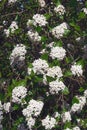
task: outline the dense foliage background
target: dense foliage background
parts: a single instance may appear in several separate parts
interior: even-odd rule
[[[10,102],[11,104],[9,112],[5,112],[3,109],[3,119],[1,123],[3,127],[2,130],[27,130],[28,128],[25,118],[22,113],[22,110],[27,107],[29,101],[32,99],[44,101],[44,105],[40,115],[37,119],[36,123],[32,129],[35,130],[42,130],[46,129],[41,125],[41,120],[45,118],[48,115],[53,116],[55,112],[59,112],[61,115],[65,112],[70,110],[71,106],[75,103],[79,103],[75,96],[79,95],[82,96],[84,95],[84,92],[87,88],[87,14],[82,9],[87,7],[87,1],[83,0],[84,1],[70,0],[45,0],[45,6],[43,7],[40,6],[38,0],[19,0],[14,3],[8,4],[8,0],[1,0],[0,3],[0,99],[2,103]],[[30,75],[28,72],[28,67],[32,69],[32,63],[39,58],[47,61],[50,67],[57,66],[57,65],[61,67],[63,74],[63,78],[60,79],[64,82],[66,88],[64,91],[57,94],[52,95],[47,93],[49,90],[48,84],[43,84],[43,77],[41,74],[37,75],[32,71]],[[71,115],[73,119],[69,122],[63,123],[61,117],[57,119],[57,125],[52,130],[64,130],[67,128],[72,128],[76,126],[79,126],[81,130],[87,130],[87,101],[84,107],[79,114],[78,112]],[[25,60],[23,65],[11,66],[10,62],[10,56],[13,50],[17,44],[22,44],[26,46],[27,54],[26,52]],[[27,95],[25,99],[27,103],[23,105],[12,102],[12,90],[18,86],[25,86],[27,89]],[[52,60],[49,54],[50,52],[50,48],[46,46],[53,42],[56,44],[53,46],[60,46],[66,49],[66,55],[64,59],[60,61],[56,59]],[[56,26],[64,22],[65,22],[69,25],[69,29],[62,38],[57,39],[51,34],[51,30]],[[45,27],[30,25],[30,28],[27,24],[28,20],[32,18],[35,14],[42,14],[45,16],[48,23]],[[82,66],[83,70],[83,75],[79,76],[75,76],[71,73],[70,69],[74,62]],[[28,30],[34,28],[31,30],[37,31],[41,37],[41,42],[35,42],[30,39],[27,34]],[[12,33],[7,37],[4,30],[9,28],[12,22],[12,21],[16,21],[19,28]],[[54,7],[61,3],[65,7],[66,12],[62,17],[54,12]],[[48,83],[54,80],[54,78],[49,76],[47,78]],[[45,53],[39,53],[44,49],[45,49]],[[77,119],[81,119],[78,124]]]

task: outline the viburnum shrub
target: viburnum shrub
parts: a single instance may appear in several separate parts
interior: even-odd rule
[[[87,1],[85,0],[0,0],[0,130],[87,130]]]

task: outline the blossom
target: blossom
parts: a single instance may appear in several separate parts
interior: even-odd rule
[[[54,11],[57,13],[59,13],[59,15],[65,15],[63,14],[67,11],[65,11],[65,7],[62,5],[58,5],[58,6],[54,8]]]
[[[74,103],[71,108],[71,112],[75,113],[76,112],[80,112],[83,108],[86,103],[86,98],[83,96],[76,96],[77,100],[78,98],[79,103]]]
[[[82,10],[87,16],[87,8],[82,8]]]
[[[9,102],[5,103],[4,102],[3,108],[7,114],[10,110],[11,104],[10,102]]]
[[[77,126],[72,129],[73,130],[79,130],[81,129]]]
[[[17,0],[8,0],[8,2],[9,4],[17,2]]]
[[[28,118],[32,116],[38,117],[38,114],[39,116],[41,112],[44,104],[42,101],[37,101],[33,99],[31,99],[28,106],[26,107],[28,108],[23,109],[23,111],[22,112],[25,117]]]
[[[35,14],[33,17],[33,23],[35,26],[39,25],[40,27],[45,26],[47,26],[45,25],[49,22],[47,22],[45,16],[41,14]]]
[[[53,66],[52,68],[48,68],[47,73],[46,75],[54,78],[56,77],[59,78],[63,76],[61,68],[58,66]]]
[[[83,72],[82,66],[80,65],[76,65],[76,62],[75,64],[71,66],[71,71],[74,76],[77,75],[78,76],[82,76]]]
[[[45,7],[46,4],[44,0],[38,0],[39,4],[41,7]]]
[[[53,81],[49,83],[49,90],[51,94],[58,94],[59,92],[60,91],[65,89],[65,86],[63,82],[61,81],[55,80],[57,81]]]
[[[62,119],[64,124],[66,121],[69,121],[67,122],[71,121],[71,117],[70,112],[66,112],[62,114]]]
[[[44,126],[46,130],[54,128],[57,123],[55,118],[51,117],[48,115],[47,115],[45,119],[42,120],[42,126]]]
[[[36,42],[37,42],[41,41],[41,36],[39,36],[38,32],[34,32],[31,30],[29,30],[28,33],[29,34],[27,34],[31,41]]]
[[[10,59],[10,63],[12,67],[16,66],[14,65],[21,66],[24,64],[25,57],[26,51],[27,53],[25,45],[21,44],[17,44],[14,49],[13,49],[9,59]]]
[[[17,103],[19,104],[23,102],[22,100],[26,97],[27,93],[27,89],[23,86],[19,86],[15,87],[12,91],[12,102]]]
[[[53,28],[52,31],[51,31],[53,36],[58,39],[62,38],[65,32],[65,31],[69,29],[69,27],[67,23],[63,22],[63,23]]]
[[[52,57],[52,59],[56,59],[57,58],[59,60],[63,60],[66,55],[66,50],[62,47],[60,47],[56,46],[58,47],[53,47],[51,48],[50,57]]]
[[[43,60],[39,58],[40,59],[37,59],[32,63],[33,67],[33,71],[38,74],[44,74],[47,70],[49,66],[48,65],[47,61],[45,60]]]
[[[87,88],[84,92],[84,97],[87,98]]]
[[[32,130],[32,128],[35,124],[35,118],[29,117],[30,118],[26,118],[27,124],[30,130]]]
[[[3,106],[1,102],[0,100],[0,126],[3,119]]]
[[[11,32],[13,35],[14,32],[16,32],[14,31],[18,29],[18,26],[16,21],[12,21],[12,22],[8,29],[4,29],[4,32],[8,38]]]

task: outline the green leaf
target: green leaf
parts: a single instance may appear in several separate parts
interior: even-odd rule
[[[44,54],[42,54],[41,59],[46,60],[47,62],[48,58],[48,54],[46,53]]]
[[[64,77],[67,77],[72,76],[72,72],[69,70],[68,70],[64,73]]]
[[[55,78],[48,76],[46,76],[47,81],[50,82],[54,81],[55,79]]]
[[[36,26],[38,27],[35,27],[35,29],[39,34],[41,32],[42,28],[40,26]]]
[[[79,104],[79,101],[75,96],[72,100],[72,104],[76,103]]]
[[[63,89],[63,94],[66,95],[67,95],[69,94],[69,90],[66,86],[64,90]]]
[[[45,36],[42,36],[41,38],[41,42],[45,42],[49,39]]]
[[[84,88],[82,87],[80,87],[79,92],[84,92]]]
[[[12,108],[14,111],[19,109],[21,107],[19,105],[15,104],[14,105]]]
[[[81,20],[85,18],[86,16],[84,12],[80,12],[78,16],[78,19]]]
[[[60,41],[56,41],[54,44],[54,47],[58,46],[61,47],[63,46],[63,44],[61,40]]]

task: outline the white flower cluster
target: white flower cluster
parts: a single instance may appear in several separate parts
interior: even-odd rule
[[[42,120],[42,126],[44,126],[46,130],[51,129],[55,127],[57,123],[55,118],[51,117],[48,115],[47,115],[45,119]]]
[[[75,64],[71,66],[71,71],[74,76],[77,75],[78,76],[82,76],[83,72],[82,66],[80,65],[76,65],[76,62]]]
[[[53,66],[52,68],[48,68],[47,73],[46,75],[54,78],[56,77],[59,78],[63,76],[61,68],[58,66]]]
[[[45,26],[47,26],[45,25],[49,22],[47,22],[45,16],[41,14],[35,14],[33,17],[33,23],[35,26],[39,25],[40,27]]]
[[[32,130],[32,128],[35,124],[35,118],[29,117],[30,118],[26,118],[27,123],[27,127],[28,126],[30,130]]]
[[[66,55],[66,50],[62,47],[60,47],[56,46],[58,47],[53,47],[51,48],[50,57],[52,57],[52,59],[56,59],[57,58],[59,60],[63,60]]]
[[[82,110],[86,103],[86,98],[84,96],[80,96],[78,97],[77,95],[76,97],[79,101],[79,103],[74,103],[71,108],[71,111],[72,113],[79,112]]]
[[[17,0],[8,0],[8,2],[9,4],[17,2]]]
[[[58,79],[55,81],[53,81],[49,83],[49,89],[51,94],[58,94],[59,92],[60,91],[65,89],[65,86],[63,82],[58,80]]]
[[[27,93],[27,89],[23,86],[17,86],[19,87],[15,87],[12,91],[12,102],[20,104],[21,103],[23,103],[23,99],[26,97]]]
[[[65,12],[65,7],[62,5],[58,5],[58,6],[54,8],[54,11],[60,15],[64,15],[66,11]]]
[[[33,67],[33,71],[38,74],[44,74],[47,70],[49,66],[46,60],[43,60],[39,58],[40,59],[37,59],[32,63]]]
[[[76,126],[71,130],[79,130],[81,129],[77,126]]]
[[[38,0],[40,7],[45,7],[46,5],[45,1],[43,0]]]
[[[30,99],[29,106],[28,104],[27,108],[23,109],[22,114],[23,112],[23,114],[26,118],[27,124],[30,130],[34,125],[35,123],[35,119],[37,117],[39,116],[42,110],[44,103],[41,101],[37,101],[33,99],[31,101]],[[34,118],[31,117],[36,117]]]
[[[5,103],[4,102],[3,109],[4,109],[6,113],[10,112],[11,103],[9,102]]]
[[[1,121],[2,123],[3,117],[3,106],[0,100],[0,126],[2,126]]]
[[[38,32],[34,32],[31,30],[29,30],[28,33],[28,37],[29,37],[31,41],[36,42],[42,41],[41,40],[41,36],[39,36]]]
[[[84,92],[84,97],[87,98],[87,88]]]
[[[9,37],[10,33],[14,33],[16,29],[17,31],[18,27],[18,26],[16,22],[14,21],[13,21],[8,29],[4,29],[4,31],[7,37]]]
[[[28,107],[23,110],[23,115],[28,118],[32,116],[37,117],[39,115],[40,115],[41,112],[44,104],[42,101],[37,101],[33,99],[31,100],[30,101],[28,106],[26,106]]]
[[[82,10],[87,16],[87,8],[82,8]]]
[[[26,47],[22,44],[17,44],[14,49],[13,49],[11,54],[10,57],[10,62],[11,66],[16,66],[14,65],[21,66],[23,64],[24,64],[25,57],[26,51]]]
[[[59,118],[60,116],[59,112],[55,112],[54,115],[55,118]]]
[[[66,130],[72,130],[69,128],[65,128],[67,129],[63,129]]]
[[[73,127],[72,129],[68,128],[64,129],[67,130],[79,130],[81,129],[77,126]]]
[[[31,27],[31,26],[33,23],[34,22],[30,19],[28,19],[27,24],[27,28]]]
[[[65,31],[69,29],[69,27],[67,23],[64,22],[58,26],[54,27],[52,30],[52,35],[58,39],[62,38],[65,32]]]
[[[62,114],[62,117],[63,123],[68,122],[72,121],[71,120],[71,116],[70,112],[66,112]]]

